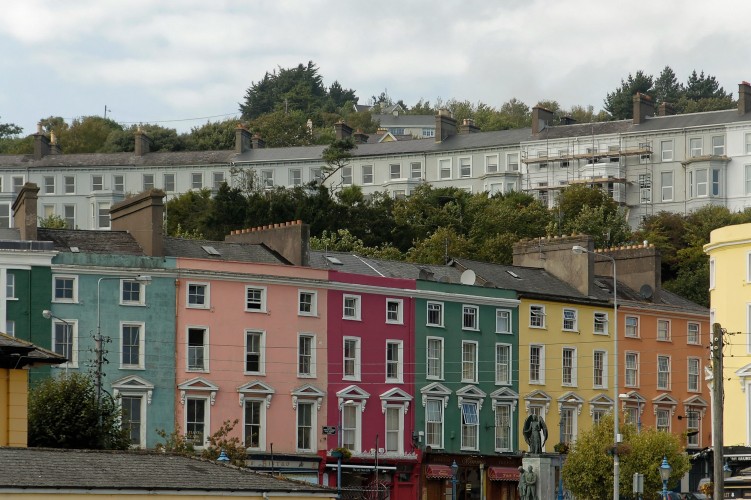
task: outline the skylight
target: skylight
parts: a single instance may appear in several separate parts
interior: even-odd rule
[[[212,246],[205,245],[207,246],[202,246],[203,250],[208,254],[217,256],[222,255]]]

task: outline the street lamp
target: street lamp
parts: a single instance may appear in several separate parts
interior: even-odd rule
[[[662,495],[664,500],[667,500],[667,484],[671,474],[673,468],[669,464],[665,455],[659,468],[660,475],[663,483]]]
[[[452,500],[456,500],[457,496],[457,481],[458,483],[457,476],[458,468],[455,458],[451,466],[452,476],[451,482],[452,484]]]
[[[637,433],[640,433],[641,429],[641,400],[638,396],[634,396],[634,400],[636,401],[637,407]],[[619,399],[626,401],[631,400],[631,395],[625,393],[621,393],[623,394],[619,394]]]
[[[337,450],[337,490],[338,498],[341,498],[341,476],[342,454],[341,449],[343,446],[343,435],[342,431],[343,423],[343,410],[345,406],[350,406],[356,403],[352,400],[347,400],[339,403],[338,436],[338,447],[341,450]]]
[[[619,391],[619,371],[618,334],[617,283],[616,261],[613,257],[600,253],[594,253],[579,245],[572,246],[573,253],[578,254],[588,253],[600,256],[611,261],[613,268],[613,283],[614,335],[614,397],[614,438],[613,471],[614,475],[613,484],[614,500],[618,500],[619,496],[619,458],[618,454],[619,432],[619,412],[617,406]]]
[[[49,320],[53,318],[61,322],[65,325],[65,345],[67,346],[69,341],[71,351],[64,353],[68,359],[65,365],[65,373],[68,374],[68,368],[73,361],[73,329],[71,324],[67,321],[55,315],[49,310],[42,310],[42,317]],[[55,350],[55,338],[53,338],[52,350]],[[57,333],[56,328],[57,325],[53,325],[55,328],[55,337]]]

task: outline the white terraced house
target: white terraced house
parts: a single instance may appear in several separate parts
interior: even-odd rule
[[[603,188],[627,210],[629,223],[635,227],[646,216],[662,211],[687,213],[708,204],[724,206],[734,211],[751,207],[751,83],[740,83],[737,109],[671,116],[669,106],[661,105],[657,113],[649,96],[635,95],[633,119],[599,123],[551,125],[553,114],[544,108],[534,107],[532,127],[528,128],[480,133],[471,119],[459,124],[444,110],[435,115],[434,137],[369,144],[367,136],[341,123],[336,125],[337,138],[353,137],[357,145],[350,163],[326,180],[333,190],[353,184],[361,186],[365,195],[385,191],[395,197],[408,196],[415,187],[426,182],[437,187],[454,186],[473,193],[523,191],[531,193],[552,207],[561,188],[578,182]],[[73,228],[100,229],[109,227],[109,207],[129,194],[155,188],[164,190],[169,197],[201,188],[217,189],[224,181],[237,186],[250,171],[266,188],[299,186],[322,177],[324,146],[265,148],[261,139],[238,126],[234,150],[194,152],[149,152],[149,138],[138,132],[134,153],[86,154],[62,154],[60,146],[39,131],[35,136],[34,155],[0,155],[0,227],[12,226],[11,207],[17,193],[26,181],[39,185],[40,217],[54,214],[64,217]]]

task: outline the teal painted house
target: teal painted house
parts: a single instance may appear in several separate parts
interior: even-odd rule
[[[470,271],[462,274],[460,280],[443,280],[421,279],[417,281],[418,298],[415,302],[415,346],[416,394],[420,404],[415,405],[415,428],[421,432],[423,451],[423,495],[434,499],[446,486],[447,467],[455,461],[459,467],[457,475],[459,491],[485,492],[488,498],[505,498],[515,493],[516,482],[492,480],[513,475],[521,460],[516,434],[518,423],[518,303],[515,292],[491,287],[474,286],[475,275]]]

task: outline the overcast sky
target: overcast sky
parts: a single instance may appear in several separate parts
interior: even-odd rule
[[[623,77],[640,69],[655,75],[669,64],[682,82],[694,68],[716,76],[723,87],[737,97],[737,83],[751,79],[751,0],[653,0],[649,2],[598,0],[385,0],[364,2],[355,0],[168,0],[87,1],[3,0],[0,16],[0,123],[16,123],[32,134],[40,117],[61,116],[66,119],[105,113],[120,123],[155,123],[185,131],[209,121],[218,121],[235,116],[246,89],[276,67],[290,67],[313,60],[327,85],[335,81],[355,90],[362,104],[386,89],[390,96],[413,106],[421,97],[432,102],[438,97],[480,101],[495,107],[515,97],[531,105],[542,99],[556,99],[564,108],[578,103],[601,109],[606,93],[616,88]]]

